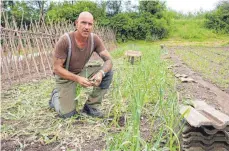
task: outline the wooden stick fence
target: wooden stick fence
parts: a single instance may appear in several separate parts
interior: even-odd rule
[[[47,25],[43,22],[41,26],[36,22],[31,22],[29,26],[25,25],[18,28],[14,19],[12,19],[12,22],[8,22],[7,18],[2,12],[5,24],[5,28],[1,26],[1,48],[0,46],[1,54],[1,72],[2,88],[7,88],[13,84],[26,82],[31,80],[44,78],[52,75],[52,52],[56,43],[61,35],[62,35],[66,32],[74,31],[75,28],[71,22],[66,22],[52,23]],[[96,27],[93,32],[99,35],[103,39],[106,46],[107,50],[115,49],[116,47],[115,33],[111,29],[107,28],[100,28]]]

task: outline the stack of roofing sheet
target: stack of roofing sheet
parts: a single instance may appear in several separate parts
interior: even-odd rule
[[[193,107],[189,106],[181,106],[180,112],[185,118],[187,123],[185,125],[182,132],[182,149],[185,151],[229,151],[229,116],[221,112],[206,104],[205,102],[201,101],[193,101],[194,105]]]

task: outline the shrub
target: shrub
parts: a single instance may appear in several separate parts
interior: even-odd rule
[[[206,27],[214,30],[218,33],[229,33],[229,1],[221,1],[218,5],[216,9],[216,10],[211,12],[206,15],[206,20],[205,25]]]
[[[116,15],[112,18],[111,19],[110,26],[116,30],[117,32],[116,37],[119,42],[123,42],[129,40],[136,40],[134,39],[143,40],[154,40],[161,39],[167,36],[169,32],[169,24],[166,18],[162,18],[158,19],[157,17],[152,14],[148,12],[144,12],[140,13],[121,13]]]

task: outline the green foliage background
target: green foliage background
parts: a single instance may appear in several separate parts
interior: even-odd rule
[[[9,1],[3,1],[3,8],[9,17],[13,15],[19,27],[21,23],[29,25],[30,21],[33,20],[41,21],[42,15],[46,23],[57,22],[68,20],[74,22],[81,11],[88,11],[92,13],[97,25],[113,28],[116,32],[118,42],[125,42],[129,40],[142,40],[153,41],[169,37],[180,34],[184,39],[195,39],[193,38],[201,39],[202,34],[211,32],[227,34],[229,33],[229,3],[227,0],[219,2],[215,10],[208,12],[199,11],[195,13],[183,14],[167,9],[165,2],[157,0],[151,1],[139,1],[139,5],[134,5],[129,1],[115,1],[110,0],[106,1],[97,2],[91,1],[76,1],[50,2],[46,1],[40,2],[17,1],[19,2]],[[201,22],[202,31],[198,32],[195,32],[195,27],[189,30],[185,33],[176,33],[176,27],[173,25],[177,25],[182,28],[186,28],[181,24],[198,24]],[[3,27],[5,27],[3,17],[1,21]],[[206,33],[207,29],[211,29]]]
[[[208,13],[206,16],[206,21],[205,23],[206,27],[214,30],[218,33],[225,33],[229,34],[229,1],[225,0],[223,1],[222,1],[218,4],[217,9],[213,11]]]

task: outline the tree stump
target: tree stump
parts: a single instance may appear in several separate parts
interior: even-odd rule
[[[125,55],[130,63],[133,65],[135,60],[137,61],[138,60],[142,61],[141,60],[142,53],[139,51],[138,51],[129,50],[125,52]]]

